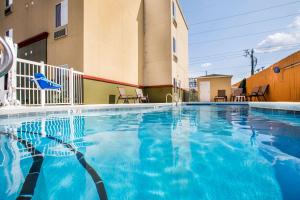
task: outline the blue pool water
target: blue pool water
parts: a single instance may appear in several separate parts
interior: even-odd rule
[[[55,115],[18,119],[0,119],[0,200],[18,199],[51,200],[107,199],[118,200],[129,199],[146,200],[159,199],[176,200],[194,200],[198,199],[217,200],[278,200],[282,199],[291,200],[300,200],[300,115],[282,114],[251,110],[246,106],[184,106],[180,107],[124,111],[96,111],[73,116],[61,115]]]

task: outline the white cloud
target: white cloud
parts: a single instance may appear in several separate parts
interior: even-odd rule
[[[278,51],[282,49],[292,47],[300,44],[300,16],[299,16],[295,18],[295,19],[288,27],[292,29],[291,31],[287,32],[281,32],[275,33],[266,37],[265,39],[258,44],[256,50],[258,53],[269,52],[273,52]]]
[[[300,29],[300,16],[297,16],[293,23],[292,23],[287,27],[291,28]]]
[[[211,63],[203,63],[202,65],[201,63],[201,67],[205,68],[211,66],[213,64]]]

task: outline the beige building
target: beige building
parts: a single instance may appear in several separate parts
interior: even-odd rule
[[[225,90],[228,100],[230,99],[231,91],[231,83],[232,77],[231,75],[211,74],[213,75],[202,76],[198,78],[197,79],[197,83],[199,95],[199,100],[202,102],[210,102],[214,101],[214,99],[218,94],[218,90]]]
[[[189,90],[188,73],[188,28],[178,1],[174,0],[116,0],[112,1],[102,0],[53,0],[49,1],[39,0],[1,0],[0,9],[0,33],[11,36],[19,46],[18,57],[30,60],[41,61],[55,65],[66,65],[84,73],[84,103],[114,103],[118,95],[117,86],[121,86],[127,89],[128,94],[135,94],[134,88],[143,88],[145,93],[149,94],[151,102],[164,102],[166,94],[178,91]]]

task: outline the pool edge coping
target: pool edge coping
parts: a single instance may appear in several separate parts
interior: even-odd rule
[[[119,110],[136,109],[164,107],[171,107],[177,105],[174,103],[151,103],[147,104],[103,104],[81,105],[63,105],[55,106],[33,107],[0,107],[0,119],[5,118],[9,116],[17,116],[22,117],[22,115],[26,115],[33,114],[33,115],[40,114],[67,113],[71,114],[74,113],[79,113],[82,111],[93,111],[97,110],[101,111],[118,109]],[[279,110],[285,111],[300,112],[300,102],[183,102],[178,105],[187,105],[191,106],[195,105],[243,105],[248,106],[251,108],[255,108],[267,110]]]

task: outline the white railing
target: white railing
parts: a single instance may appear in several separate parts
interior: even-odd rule
[[[18,58],[17,60],[15,72],[16,76],[15,84],[16,94],[16,98],[20,101],[21,105],[30,106],[41,105],[39,106],[50,105],[64,105],[83,104],[83,86],[82,88],[83,81],[82,79],[83,73],[75,71],[71,68],[64,67],[60,67],[37,62],[30,61]],[[53,91],[48,91],[40,90],[32,80],[33,76],[37,73],[43,73],[50,80],[62,86],[61,92]]]

